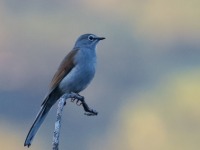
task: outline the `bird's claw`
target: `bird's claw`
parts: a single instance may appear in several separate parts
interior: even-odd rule
[[[81,106],[82,105],[82,101],[78,99],[74,98],[71,98],[71,102],[77,101],[76,102],[77,107],[78,106]]]
[[[98,112],[94,110],[89,108],[87,104],[84,100],[84,97],[76,93],[73,93],[77,96],[72,96],[71,98],[71,102],[74,102],[75,100],[76,104],[76,105],[81,106],[82,105],[85,111],[85,113],[84,114],[88,116],[94,116],[98,115]]]

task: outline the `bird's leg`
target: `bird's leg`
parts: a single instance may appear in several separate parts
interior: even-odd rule
[[[84,97],[80,95],[77,93],[76,93],[80,98],[81,99],[76,99],[77,101],[76,100],[76,105],[81,106],[83,101],[84,101]]]
[[[82,96],[77,93],[71,93],[77,95],[73,97],[73,101],[76,100],[77,100],[76,103],[78,106],[82,105],[85,111],[85,115],[89,116],[93,116],[98,114],[98,112],[90,108],[89,107],[85,101],[83,96]]]
[[[77,93],[70,93],[72,94],[71,97],[71,102],[77,101],[76,102],[76,103],[78,106],[82,105],[82,99],[83,99],[85,98]]]

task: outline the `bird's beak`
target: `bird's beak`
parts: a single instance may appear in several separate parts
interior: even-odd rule
[[[107,38],[104,37],[97,37],[94,39],[100,40],[98,41],[103,40]]]

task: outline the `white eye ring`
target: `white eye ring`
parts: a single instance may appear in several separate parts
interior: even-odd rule
[[[88,40],[93,41],[94,41],[95,37],[93,35],[89,35],[88,38]]]

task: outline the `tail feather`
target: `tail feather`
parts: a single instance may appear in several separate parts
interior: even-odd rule
[[[25,141],[24,146],[28,146],[28,147],[30,146],[33,139],[38,130],[46,117],[48,113],[51,108],[51,106],[47,104],[43,104],[45,105],[42,105],[40,110],[31,128],[32,129],[30,129]]]

